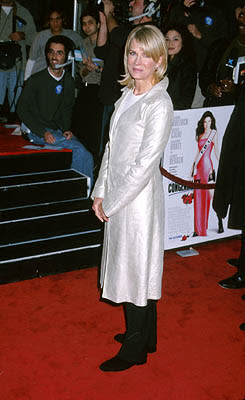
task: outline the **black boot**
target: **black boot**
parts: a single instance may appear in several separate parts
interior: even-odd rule
[[[147,361],[146,360],[135,362],[131,362],[123,359],[118,355],[116,355],[116,356],[104,362],[100,365],[100,369],[105,372],[118,372],[126,370],[130,368],[135,365],[140,365],[145,363]]]
[[[239,266],[239,258],[231,258],[227,260],[227,263],[232,266],[238,268]]]
[[[130,368],[135,365],[145,364],[147,360],[147,353],[146,348],[148,336],[147,331],[147,310],[148,306],[142,307],[137,306],[131,303],[125,303],[124,307],[125,313],[127,330],[124,338],[123,343],[118,354],[114,357],[104,362],[100,365],[100,369],[106,372],[111,372],[122,371]]]
[[[219,285],[224,288],[231,289],[238,289],[245,288],[245,274],[238,272],[237,273],[230,277],[219,282]]]
[[[240,325],[240,329],[244,331],[245,331],[245,323],[243,323]]]

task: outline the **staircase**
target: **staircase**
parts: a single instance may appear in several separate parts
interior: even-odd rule
[[[39,153],[38,163],[32,163],[32,172],[28,174],[28,162],[25,166],[24,172],[16,173],[18,169],[11,166],[11,175],[0,176],[0,283],[6,283],[77,269],[98,265],[100,260],[102,237],[102,226],[99,220],[95,217],[91,207],[91,201],[88,197],[90,179],[71,169],[62,169],[62,163],[58,163],[61,169],[55,170],[48,169],[44,154],[43,161]],[[55,161],[49,165],[55,165]],[[54,160],[57,155],[53,154]],[[39,165],[43,162],[43,167]],[[66,161],[63,165],[67,166]]]

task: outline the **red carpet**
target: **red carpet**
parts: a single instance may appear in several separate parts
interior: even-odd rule
[[[25,146],[29,146],[32,144],[21,137],[23,136],[17,135],[13,135],[14,128],[5,128],[4,125],[0,124],[0,157],[5,156],[25,154],[30,154],[44,152],[52,152],[63,151],[68,152],[72,151],[68,149],[56,150],[44,149],[40,149],[40,146],[36,146],[38,148],[34,149],[29,149],[25,148]],[[35,147],[35,145],[31,145],[33,146]]]
[[[166,252],[163,291],[163,297],[158,306],[159,322],[158,352],[149,356],[147,364],[119,373],[104,373],[98,369],[98,364],[117,353],[120,344],[113,342],[114,334],[122,331],[124,326],[123,316],[121,307],[113,307],[99,300],[99,293],[97,289],[97,268],[83,270],[1,286],[0,314],[1,318],[0,339],[1,343],[0,364],[0,400],[7,400],[154,400],[242,400],[245,396],[245,333],[239,329],[240,322],[245,322],[245,302],[240,298],[245,290],[224,290],[216,282],[230,275],[236,270],[225,263],[228,257],[236,257],[239,252],[240,240],[234,239],[197,246],[200,255],[181,259],[174,251]]]

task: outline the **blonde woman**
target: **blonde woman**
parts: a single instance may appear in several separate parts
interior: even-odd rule
[[[116,340],[123,343],[119,353],[114,357],[104,362],[100,367],[104,371],[121,371],[147,361],[147,353],[156,351],[156,302],[161,296],[161,290],[163,263],[164,212],[162,179],[159,168],[160,160],[169,137],[173,114],[172,102],[167,92],[168,80],[165,76],[167,65],[167,49],[164,37],[158,28],[152,25],[137,26],[130,34],[125,47],[124,63],[126,74],[120,83],[124,86],[122,97],[115,103],[115,110],[111,119],[109,141],[106,147],[99,174],[92,195],[94,199],[93,208],[97,217],[105,223],[105,229],[101,273],[102,297],[116,303],[123,304],[126,318],[126,332],[115,336]]]

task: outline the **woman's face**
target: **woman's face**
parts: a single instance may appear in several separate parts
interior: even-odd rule
[[[207,116],[209,117],[206,117],[204,120],[204,130],[210,129],[211,125],[212,122],[211,117]]]
[[[169,30],[165,36],[168,49],[168,53],[170,57],[171,58],[172,58],[182,50],[183,44],[181,35],[176,31],[174,30]]]
[[[146,55],[143,49],[137,41],[133,39],[130,46],[128,55],[127,60],[128,71],[132,78],[136,81],[143,81],[146,83],[152,83],[153,81],[154,73],[161,61],[161,57],[157,64],[150,56]]]

